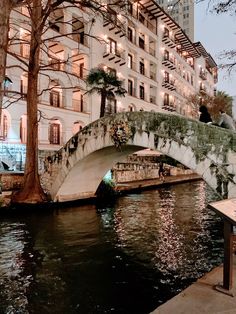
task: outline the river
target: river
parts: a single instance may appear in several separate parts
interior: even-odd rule
[[[147,314],[175,295],[205,273],[222,262],[223,255],[222,222],[213,212],[206,208],[207,202],[218,199],[202,180],[143,192],[139,194],[132,194],[121,197],[112,204],[103,206],[87,205],[62,208],[52,211],[20,215],[0,219],[0,313],[17,314],[29,313],[36,314],[70,314],[74,313],[87,314],[107,313],[128,314]]]

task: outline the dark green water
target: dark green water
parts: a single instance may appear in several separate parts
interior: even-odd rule
[[[163,189],[148,191],[119,198],[114,205],[97,208],[93,205],[60,209],[46,214],[19,215],[11,218],[0,218],[0,313],[69,314],[75,313],[88,314],[104,313],[135,314],[149,313],[222,261],[222,221],[206,208],[206,203],[217,198],[205,185],[204,182],[200,182],[182,184]]]

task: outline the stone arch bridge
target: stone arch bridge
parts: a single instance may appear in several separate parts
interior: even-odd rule
[[[175,159],[198,174],[215,190],[224,198],[236,196],[236,133],[228,130],[206,124],[177,115],[151,112],[126,112],[104,117],[88,125],[70,139],[64,147],[44,160],[44,168],[41,178],[43,186],[50,195],[53,201],[61,202],[94,197],[98,186],[106,172],[114,166],[116,162],[124,160],[127,155],[144,148],[154,149]]]

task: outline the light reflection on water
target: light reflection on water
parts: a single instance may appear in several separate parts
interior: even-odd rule
[[[83,314],[104,313],[135,314],[148,313],[222,261],[222,247],[221,220],[206,208],[206,203],[215,198],[202,181],[193,183],[182,184],[163,189],[148,191],[138,194],[128,195],[117,200],[116,205],[97,209],[92,205],[62,209],[49,214],[33,214],[27,217],[4,219],[0,222],[0,313],[79,313]]]

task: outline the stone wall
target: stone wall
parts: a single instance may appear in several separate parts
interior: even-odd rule
[[[146,160],[144,155],[140,159],[136,157],[136,160],[140,160],[140,162],[134,163],[130,162],[118,163],[116,165],[112,170],[112,174],[113,180],[117,183],[129,182],[143,180],[155,179],[159,178],[159,163],[148,163],[149,159],[148,155]],[[176,167],[166,164],[164,164],[165,175],[175,176],[192,174],[193,171],[184,167]]]

